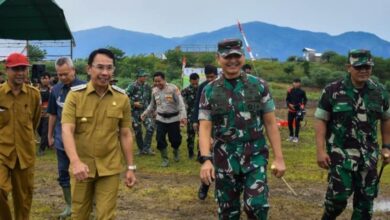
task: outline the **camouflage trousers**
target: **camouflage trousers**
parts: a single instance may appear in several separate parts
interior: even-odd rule
[[[224,173],[216,173],[216,185],[215,196],[216,196],[219,208],[218,209],[219,219],[224,220],[240,220],[241,209],[240,196],[243,192],[244,210],[247,215],[248,219],[256,219],[263,220],[267,219],[269,206],[268,201],[268,191],[266,171],[265,165],[244,174]]]
[[[137,145],[140,153],[147,153],[152,150],[151,149],[151,143],[154,130],[155,129],[154,120],[152,117],[146,117],[144,121],[142,121],[140,117],[142,113],[141,111],[133,111],[132,114],[132,125],[135,135]],[[145,137],[143,137],[142,123],[144,125],[146,132]]]
[[[353,213],[351,219],[355,220],[362,219],[371,219],[373,211],[373,201],[377,193],[377,172],[376,168],[370,169],[359,169],[352,171],[340,165],[334,165],[329,170],[328,181],[329,183],[325,200],[325,211],[322,219],[336,219],[337,216],[341,214],[346,207],[348,198],[353,194]]]
[[[190,157],[194,156],[194,148],[196,133],[194,129],[193,128],[193,122],[190,120],[188,120],[187,123],[187,143],[188,153]],[[198,148],[199,150],[199,147]]]

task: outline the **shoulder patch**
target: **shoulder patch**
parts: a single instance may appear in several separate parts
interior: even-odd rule
[[[110,86],[116,91],[126,95],[126,91],[123,89],[115,85]]]
[[[36,92],[40,93],[40,90],[38,88],[28,84],[26,84],[27,87],[31,89],[36,91]]]
[[[77,91],[82,90],[87,88],[87,84],[82,84],[80,85],[79,85],[71,87],[72,92],[73,91]]]

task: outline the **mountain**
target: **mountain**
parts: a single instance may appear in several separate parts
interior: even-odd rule
[[[76,45],[74,49],[74,58],[83,58],[88,57],[89,53],[95,49],[102,47],[111,46],[118,48],[126,52],[127,55],[149,54],[156,52],[163,52],[171,48],[174,48],[176,45],[175,41],[172,41],[171,39],[152,34],[136,32],[120,29],[108,26],[86,30],[74,32],[73,35],[75,39]]]
[[[300,56],[304,47],[312,48],[319,52],[331,50],[345,55],[349,49],[356,48],[361,48],[370,49],[375,56],[380,56],[386,58],[390,58],[390,42],[384,40],[371,33],[363,32],[348,32],[335,36],[324,33],[314,32],[278,26],[261,22],[251,22],[242,24],[243,27],[254,54],[258,58],[277,58],[280,60],[285,60],[290,56],[295,55]],[[241,38],[240,33],[236,25],[233,25],[210,32],[199,33],[192,35],[182,37],[168,38],[152,34],[129,31],[108,26],[80,31],[73,33],[77,45],[74,49],[74,58],[85,58],[94,49],[99,47],[114,46],[126,52],[126,55],[132,55],[156,53],[162,53],[179,45],[188,45],[192,44],[207,45],[216,45],[219,40],[226,38]]]

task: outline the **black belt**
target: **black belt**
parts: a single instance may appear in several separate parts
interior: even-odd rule
[[[161,113],[157,112],[157,114],[165,118],[169,118],[179,115],[179,112],[169,113]]]

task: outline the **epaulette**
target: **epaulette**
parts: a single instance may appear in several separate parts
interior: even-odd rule
[[[114,89],[114,90],[126,95],[126,91],[123,89],[115,85],[110,86]]]
[[[39,94],[40,92],[40,90],[36,87],[29,84],[26,84],[27,87],[31,89],[36,90]]]
[[[74,91],[78,91],[84,89],[88,88],[87,87],[87,84],[83,84],[79,85],[71,87],[71,90]]]

